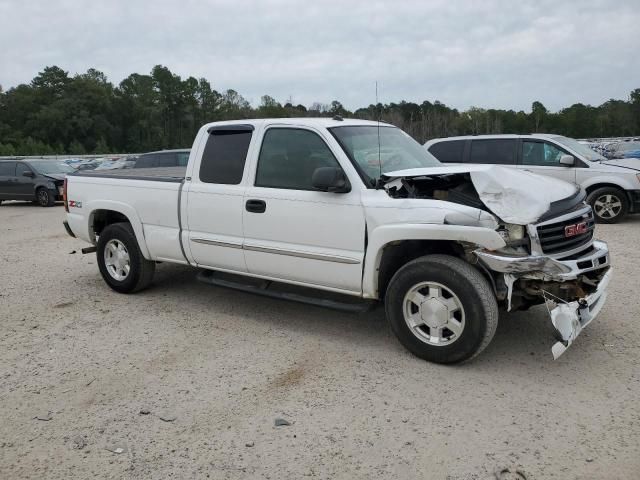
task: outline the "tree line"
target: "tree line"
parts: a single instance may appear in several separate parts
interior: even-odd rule
[[[183,79],[164,66],[156,65],[149,75],[133,73],[115,86],[99,70],[91,69],[84,73],[71,76],[59,66],[49,66],[35,76],[29,84],[21,84],[4,92],[0,86],[0,155],[30,155],[140,152],[163,149],[189,147],[199,127],[206,122],[232,119],[286,117],[339,116],[384,121],[400,127],[421,143],[431,138],[456,135],[509,133],[553,132],[576,138],[625,136],[640,135],[640,88],[631,91],[628,100],[611,99],[599,106],[577,103],[554,113],[547,110],[541,102],[534,102],[530,112],[496,109],[471,108],[461,112],[438,101],[406,102],[371,105],[350,112],[337,99],[328,104],[316,102],[309,106],[287,102],[283,104],[268,95],[262,96],[260,104],[255,108],[236,90],[216,91],[207,79],[190,77]]]

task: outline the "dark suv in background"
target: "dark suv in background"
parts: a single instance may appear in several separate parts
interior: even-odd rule
[[[62,200],[62,192],[65,175],[76,171],[71,167],[62,161],[54,160],[17,160],[0,160],[0,203],[5,200],[19,200],[36,202],[43,207],[53,206],[57,200]]]

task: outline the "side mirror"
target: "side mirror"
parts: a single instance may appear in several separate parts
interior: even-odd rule
[[[25,177],[34,178],[35,174],[31,171],[25,171],[21,174]]]
[[[570,167],[575,165],[575,158],[571,155],[562,155],[559,160],[559,164]]]
[[[322,191],[336,193],[348,193],[351,189],[349,182],[341,168],[337,167],[319,167],[313,172],[312,179],[312,184],[315,189]]]

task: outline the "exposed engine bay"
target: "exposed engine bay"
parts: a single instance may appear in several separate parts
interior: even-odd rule
[[[456,166],[421,168],[385,173],[381,179],[386,190],[392,198],[414,198],[435,199],[453,202],[476,208],[494,214],[504,222],[513,224],[524,225],[535,223],[550,210],[552,204],[575,196],[579,189],[573,184],[548,177],[544,177],[512,168],[501,167],[493,165],[456,165]]]
[[[595,292],[600,282],[609,269],[605,268],[599,270],[589,271],[572,280],[558,281],[552,281],[522,277],[496,276],[496,291],[498,300],[503,301],[508,310],[526,310],[532,306],[542,304],[546,302],[572,302]],[[509,297],[509,288],[513,292]]]
[[[386,184],[386,190],[392,198],[404,198],[431,199],[447,201],[489,211],[480,199],[479,195],[474,186],[469,173],[442,175],[431,177],[399,178]]]

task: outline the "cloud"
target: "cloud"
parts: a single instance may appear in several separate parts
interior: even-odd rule
[[[131,73],[148,73],[155,64],[162,64],[181,76],[207,77],[218,91],[233,88],[256,104],[265,93],[284,103],[290,96],[295,103],[329,102],[336,98],[352,109],[375,101],[375,81],[379,81],[381,102],[437,100],[461,109],[471,106],[526,109],[537,99],[553,111],[576,102],[598,104],[610,98],[626,98],[630,90],[639,87],[640,64],[634,60],[640,47],[640,12],[635,1],[587,0],[572,2],[457,1],[293,0],[232,1],[196,0],[142,2],[138,0],[84,1],[0,0],[0,83],[5,89],[30,80],[46,65],[58,65],[74,74],[94,67],[105,72],[115,84]]]

